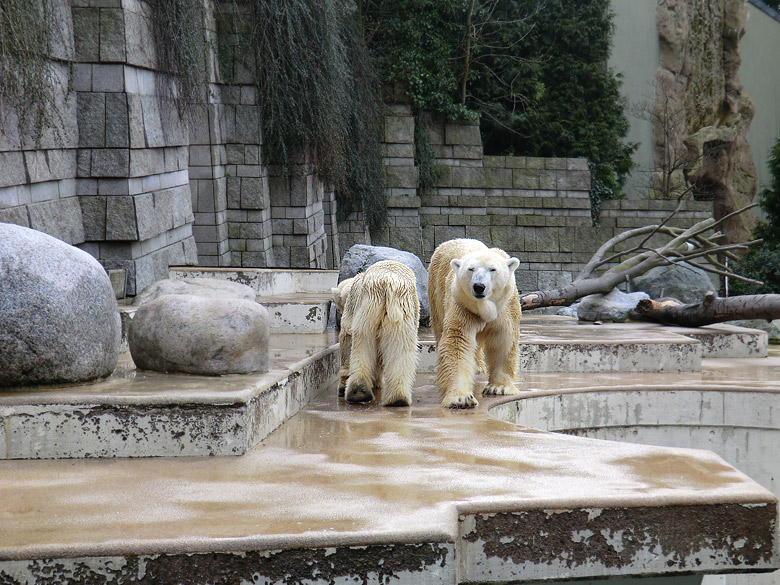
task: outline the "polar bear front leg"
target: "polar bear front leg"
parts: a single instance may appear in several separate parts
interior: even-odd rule
[[[488,383],[482,391],[482,395],[508,395],[517,394],[518,390],[514,382],[519,357],[518,353],[519,347],[518,342],[519,332],[507,322],[504,327],[485,332],[481,339],[484,344],[487,360],[489,376]]]
[[[476,355],[477,347],[475,327],[464,327],[458,328],[445,326],[441,340],[438,346],[437,360],[436,384],[442,396],[442,405],[451,408],[473,408],[479,404],[473,394],[474,378],[476,371]]]
[[[340,380],[338,390],[338,397],[344,397],[346,389],[347,382],[349,375],[351,345],[351,336],[345,327],[342,328],[339,334],[341,361],[341,368],[339,374]]]

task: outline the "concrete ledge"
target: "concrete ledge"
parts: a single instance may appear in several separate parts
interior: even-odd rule
[[[330,293],[330,288],[335,287],[338,281],[338,270],[305,269],[245,268],[214,268],[192,267],[170,267],[169,272],[169,278],[215,278],[233,281],[248,285],[255,289],[259,297],[266,297],[304,293]]]
[[[335,384],[244,457],[232,457],[18,462],[0,462],[0,500],[4,502],[4,529],[0,534],[0,577],[32,585],[43,570],[59,584],[145,582],[158,584],[234,582],[386,583],[501,583],[649,575],[677,576],[695,573],[772,570],[778,566],[775,497],[709,452],[626,444],[523,430],[488,416],[489,398],[473,411],[455,412],[440,408],[436,390],[421,377],[411,408],[384,408],[373,404],[349,406],[336,396]]]
[[[316,336],[275,335],[270,339],[271,369],[267,374],[213,377],[163,374],[136,370],[128,353],[121,357],[120,366],[111,377],[97,384],[64,388],[4,389],[0,396],[0,459],[32,459],[241,455],[261,441],[336,379],[340,363],[333,333]]]

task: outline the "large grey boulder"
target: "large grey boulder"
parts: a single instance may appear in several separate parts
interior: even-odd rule
[[[230,281],[211,278],[192,278],[190,279],[165,279],[157,281],[144,288],[134,299],[133,305],[137,307],[147,302],[168,294],[178,294],[193,295],[212,298],[233,298],[254,301],[257,295],[254,289],[250,286]]]
[[[428,323],[430,316],[430,310],[427,287],[428,273],[420,259],[412,253],[388,247],[355,244],[347,251],[342,260],[339,270],[339,282],[355,276],[377,262],[385,260],[392,260],[400,262],[412,269],[415,274],[417,294],[420,304],[420,319],[421,323]]]
[[[252,300],[232,298],[210,298],[198,295],[168,294],[143,303],[136,311],[129,328],[128,341],[132,358],[139,369],[167,372],[179,372],[202,375],[236,374],[267,371],[269,366],[269,316],[266,308]]]
[[[642,292],[634,293],[626,293],[614,288],[608,295],[594,294],[582,298],[576,306],[578,319],[585,321],[600,321],[623,322],[630,318],[640,300],[649,298],[647,294]]]
[[[114,292],[109,277],[98,261],[89,254],[48,235],[28,228],[10,224],[0,224],[0,386],[20,386],[87,382],[110,375],[117,365],[121,334],[120,319]]]
[[[706,271],[686,264],[655,267],[643,275],[631,279],[631,286],[634,291],[647,293],[653,299],[668,297],[672,297],[686,304],[701,302],[707,292],[716,290]]]

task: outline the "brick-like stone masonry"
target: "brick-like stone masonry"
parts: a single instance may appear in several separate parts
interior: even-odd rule
[[[147,0],[55,0],[63,23],[61,39],[52,49],[52,67],[58,79],[55,95],[62,128],[46,128],[36,143],[33,131],[10,110],[4,112],[5,127],[0,134],[0,220],[36,228],[87,250],[109,268],[124,267],[128,274],[127,292],[133,295],[155,280],[167,277],[168,265],[197,264],[206,266],[338,268],[342,254],[354,243],[372,243],[360,207],[339,215],[334,192],[316,176],[310,153],[287,170],[269,166],[263,151],[261,108],[253,79],[254,65],[252,51],[236,50],[228,60],[218,59],[213,47],[247,38],[249,21],[236,4],[223,3],[229,29],[219,32],[213,8],[206,19],[209,79],[206,105],[190,124],[180,118],[177,108],[158,95],[160,84],[151,25],[152,9]],[[438,243],[454,237],[473,237],[502,248],[522,260],[517,283],[522,291],[567,284],[599,245],[621,230],[657,222],[674,209],[674,202],[651,200],[604,201],[598,228],[591,224],[589,195],[590,179],[586,160],[484,156],[476,123],[436,121],[429,130],[438,176],[436,187],[424,193],[418,187],[418,169],[414,162],[414,118],[408,105],[388,104],[383,143],[389,224],[372,242],[413,252],[427,262]],[[671,224],[685,227],[712,214],[710,202],[688,202]]]

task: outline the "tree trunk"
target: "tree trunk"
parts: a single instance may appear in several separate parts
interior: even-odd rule
[[[780,319],[780,294],[749,295],[720,298],[710,291],[701,303],[696,304],[684,305],[673,299],[665,300],[656,300],[646,299],[639,302],[636,309],[637,313],[648,319],[659,322],[688,327],[694,327],[734,320],[753,319],[765,319],[769,320]]]

